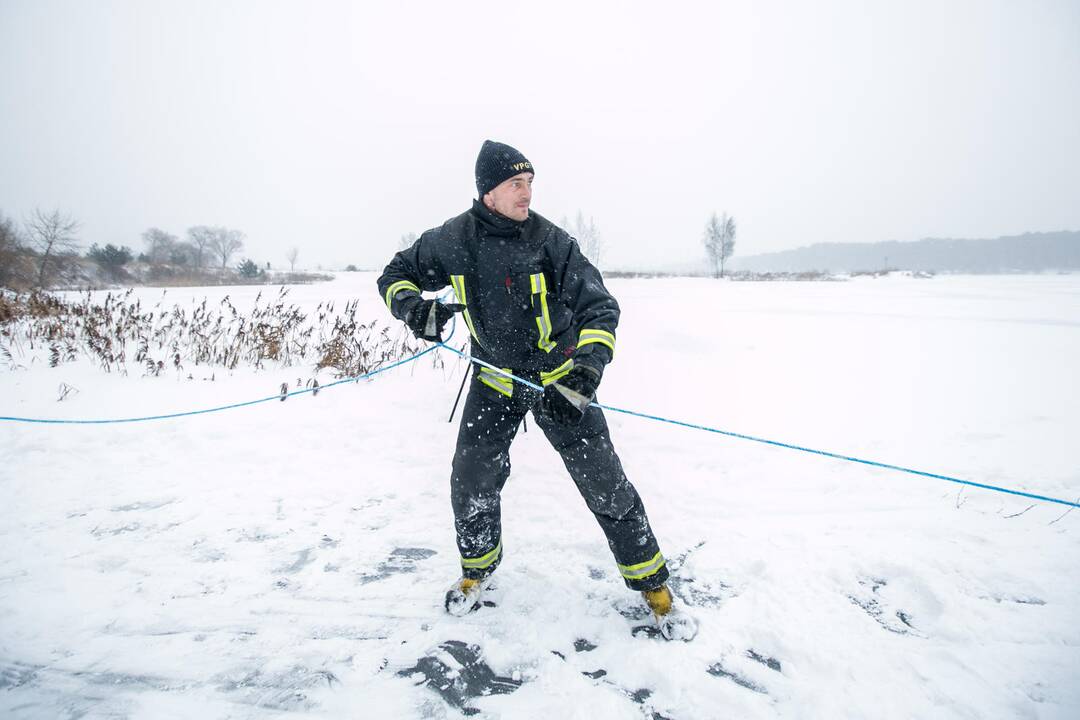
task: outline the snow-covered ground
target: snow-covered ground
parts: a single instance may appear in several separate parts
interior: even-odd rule
[[[1080,514],[1063,507],[610,413],[613,439],[674,567],[677,596],[700,619],[700,636],[688,645],[632,635],[643,614],[640,599],[623,587],[601,534],[554,453],[533,425],[516,440],[503,509],[505,556],[489,606],[460,620],[444,615],[441,595],[458,574],[448,495],[449,464],[457,427],[446,422],[464,366],[450,355],[441,369],[425,359],[367,381],[221,413],[128,425],[0,425],[0,716],[13,718],[376,717],[637,718],[1078,718],[1080,708]],[[1080,498],[1080,275],[1026,277],[865,278],[843,283],[724,283],[701,279],[609,281],[623,308],[618,354],[599,391],[603,403],[729,430],[1067,499]],[[25,357],[26,369],[0,372],[0,415],[64,418],[126,417],[196,409],[264,397],[311,377],[307,368],[233,372],[198,367],[156,378],[104,374],[85,361],[53,368]],[[369,274],[342,274],[333,283],[293,288],[290,300],[312,307],[321,300],[361,297],[361,314],[388,320]],[[174,302],[229,294],[241,310],[258,288],[170,289]],[[78,389],[58,402],[61,382]]]

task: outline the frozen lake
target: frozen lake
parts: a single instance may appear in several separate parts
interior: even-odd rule
[[[676,568],[674,590],[702,624],[695,642],[675,644],[631,634],[642,623],[640,598],[625,589],[595,524],[556,455],[532,424],[513,444],[513,472],[503,496],[505,557],[490,606],[459,620],[442,613],[441,595],[459,573],[447,490],[456,426],[446,423],[465,365],[445,352],[441,368],[427,358],[362,382],[278,402],[174,420],[95,426],[0,424],[0,715],[13,718],[388,717],[605,718],[1077,718],[1080,713],[1080,514],[1063,507],[616,414],[607,416],[625,469],[644,499],[663,550]],[[605,374],[598,399],[607,405],[1077,502],[1080,497],[1080,275],[858,279],[832,283],[736,283],[697,279],[610,280],[623,311],[616,359]],[[199,366],[150,378],[134,365],[127,376],[103,373],[85,360],[53,367],[28,351],[0,375],[0,416],[114,418],[192,410],[265,397],[312,376],[310,367],[228,371]],[[360,299],[359,316],[391,322],[369,273],[353,273],[326,284],[291,288],[288,300],[311,310],[318,302]],[[239,309],[250,307],[259,288],[168,289],[165,304],[216,303],[227,294]],[[160,300],[161,289],[141,289],[144,304]],[[437,678],[458,679],[440,694]],[[58,402],[61,383],[76,389]]]

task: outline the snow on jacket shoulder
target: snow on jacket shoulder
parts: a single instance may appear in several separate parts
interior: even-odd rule
[[[472,337],[472,354],[499,367],[544,372],[563,368],[571,356],[601,366],[613,357],[620,306],[606,288],[599,272],[582,254],[576,241],[560,228],[532,211],[525,222],[516,222],[494,214],[476,200],[472,209],[421,235],[411,247],[396,253],[377,282],[380,294],[393,315],[402,321],[423,291],[437,291],[451,285],[458,301],[468,308],[462,315]]]

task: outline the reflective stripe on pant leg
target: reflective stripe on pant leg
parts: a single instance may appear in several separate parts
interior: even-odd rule
[[[644,562],[632,565],[627,565],[617,564],[621,574],[626,580],[641,580],[656,574],[665,566],[666,562],[661,553],[657,552],[653,558]]]
[[[604,532],[615,561],[627,586],[635,590],[653,589],[666,581],[669,572],[652,529],[643,503],[635,488],[626,477],[611,442],[603,412],[595,406],[589,409],[578,426],[561,425],[543,412],[535,413],[537,423],[559,453],[586,503]]]
[[[475,382],[470,387],[462,411],[450,481],[450,497],[453,510],[458,553],[463,576],[479,580],[497,570],[501,559],[501,492],[510,474],[509,448],[527,408],[523,393],[515,392],[513,397],[507,397]],[[500,549],[492,555],[494,548]]]
[[[461,564],[464,569],[483,570],[488,568],[498,560],[501,556],[502,544],[500,540],[496,547],[491,551],[477,558],[461,558]]]

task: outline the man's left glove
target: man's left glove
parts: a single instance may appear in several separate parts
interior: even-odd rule
[[[454,313],[464,310],[466,306],[459,304],[445,304],[432,299],[418,301],[408,312],[405,321],[416,337],[433,342],[442,342],[442,330]]]
[[[543,410],[562,425],[576,425],[581,422],[587,409],[594,399],[596,391],[601,379],[601,372],[590,365],[580,364],[575,366],[566,376],[546,387],[541,401]]]

